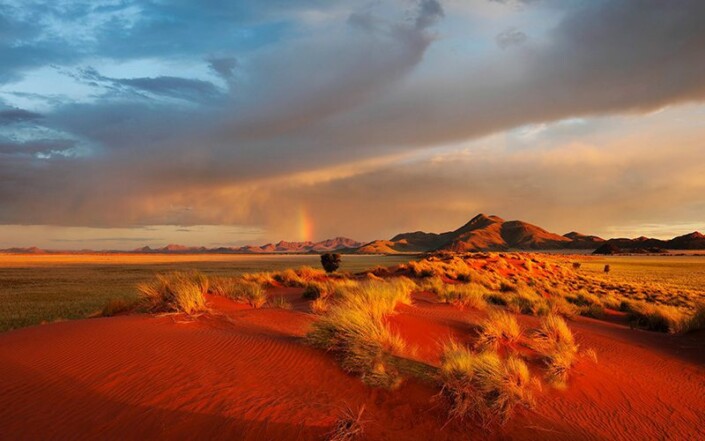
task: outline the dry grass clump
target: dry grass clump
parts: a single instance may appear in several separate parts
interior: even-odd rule
[[[349,407],[345,408],[335,423],[333,429],[328,434],[328,441],[354,441],[362,438],[364,434],[364,426],[366,422],[363,419],[363,415],[365,411],[365,406],[363,405],[356,411]]]
[[[191,314],[204,311],[206,307],[205,295],[208,289],[208,281],[207,277],[197,272],[174,272],[166,274],[158,274],[153,281],[138,284],[138,290],[142,300],[150,312],[180,312]]]
[[[548,371],[547,376],[555,385],[564,385],[567,379],[570,370],[574,363],[578,350],[578,346],[575,342],[572,332],[565,322],[560,316],[551,314],[546,317],[542,320],[541,326],[533,335],[533,347],[537,352],[543,356],[546,362]]]
[[[304,287],[306,281],[299,276],[296,271],[292,269],[288,269],[283,271],[275,273],[272,276],[273,280],[286,287]]]
[[[273,273],[269,272],[259,272],[255,273],[247,273],[242,275],[242,279],[249,282],[253,282],[258,284],[264,287],[271,287],[276,285]]]
[[[236,279],[232,277],[212,277],[210,283],[210,292],[211,294],[229,298],[234,297],[236,283]],[[243,276],[243,280],[246,280]]]
[[[385,319],[386,315],[391,314],[398,303],[410,303],[411,288],[408,283],[402,280],[387,282],[365,282],[356,287],[342,290],[337,303],[331,305],[326,313],[313,325],[313,329],[307,334],[307,340],[314,346],[334,352],[340,357],[343,369],[351,373],[358,374],[366,384],[377,387],[394,388],[401,382],[401,376],[393,361],[393,355],[403,353],[406,348],[405,342],[396,332],[392,331]]]
[[[482,324],[476,344],[477,347],[484,350],[489,349],[497,349],[501,346],[511,346],[519,340],[522,334],[522,331],[514,316],[506,312],[498,310],[493,310]]]
[[[623,301],[621,305],[620,309],[628,314],[629,319],[634,326],[640,327],[648,330],[672,333],[672,334],[684,332],[688,330],[689,315],[677,308],[672,306],[647,303],[643,301]]]
[[[441,301],[453,304],[461,308],[471,308],[481,310],[486,309],[487,305],[485,297],[488,293],[487,289],[483,286],[476,283],[468,283],[470,284],[454,285],[450,285],[438,294]]]
[[[318,269],[308,266],[303,266],[295,271],[298,276],[304,281],[308,282],[309,281],[318,280],[322,279],[326,277],[326,273],[324,270]]]
[[[540,315],[541,311],[547,307],[546,300],[542,297],[534,290],[528,286],[524,285],[517,285],[515,290],[507,293],[508,298],[507,303],[508,309],[514,313],[518,313],[534,315]]]
[[[267,297],[266,292],[262,286],[257,283],[245,281],[246,280],[240,280],[235,284],[234,297],[236,300],[245,301],[255,308],[259,308],[267,302]]]
[[[321,298],[326,298],[330,293],[330,285],[322,282],[317,282],[313,281],[306,284],[305,288],[302,294],[302,298],[310,300],[315,300]]]
[[[355,288],[359,286],[359,282],[355,280],[343,278],[334,278],[323,281],[313,281],[306,284],[302,297],[306,299],[313,300],[320,298],[336,297],[336,293],[341,293],[343,290]]]
[[[292,309],[292,305],[287,299],[282,296],[277,296],[268,301],[268,305],[273,308],[277,308],[281,309],[290,310]]]
[[[449,417],[463,420],[469,417],[478,418],[483,425],[487,426],[495,422],[505,423],[511,416],[518,405],[530,407],[534,404],[533,390],[537,382],[533,380],[525,363],[519,358],[512,356],[503,361],[496,352],[485,351],[477,354],[455,342],[450,342],[444,346],[439,373],[443,396],[447,397],[450,403]]]
[[[258,283],[245,278],[223,277],[213,278],[211,289],[211,293],[238,301],[243,301],[248,303],[255,308],[259,308],[267,302],[266,290]]]

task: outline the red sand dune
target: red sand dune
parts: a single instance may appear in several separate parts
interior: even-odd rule
[[[705,334],[673,336],[629,329],[621,325],[580,318],[570,323],[582,348],[595,348],[600,363],[580,360],[565,391],[544,387],[535,410],[522,410],[506,426],[489,430],[455,422],[446,425],[446,411],[435,386],[409,380],[396,391],[368,389],[358,379],[344,373],[330,354],[305,346],[301,340],[311,320],[298,290],[280,289],[294,304],[294,310],[263,309],[257,310],[220,298],[210,297],[211,313],[192,320],[178,315],[159,316],[137,315],[58,323],[13,331],[0,336],[0,439],[285,439],[324,439],[342,408],[364,406],[368,440],[535,439],[634,439],[705,439]],[[463,312],[420,295],[412,307],[402,307],[391,323],[419,350],[418,357],[431,364],[438,363],[438,342],[449,336],[467,339],[480,312]],[[521,316],[523,326],[536,326],[536,318]]]

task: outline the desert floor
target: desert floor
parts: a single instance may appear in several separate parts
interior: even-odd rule
[[[307,346],[302,339],[317,316],[310,313],[309,302],[301,298],[302,288],[273,288],[268,294],[288,298],[293,309],[255,308],[221,297],[207,296],[210,312],[192,317],[176,314],[136,314],[53,323],[0,333],[0,439],[200,439],[293,440],[324,439],[343,411],[364,407],[366,440],[458,440],[462,439],[593,440],[705,439],[705,331],[676,335],[634,329],[617,313],[600,320],[577,316],[569,322],[581,348],[591,348],[598,354],[598,362],[581,358],[574,367],[566,389],[545,386],[534,409],[522,409],[504,426],[486,429],[467,422],[450,421],[437,385],[408,377],[399,389],[390,391],[366,387],[359,379],[344,372],[331,354]],[[485,311],[462,310],[438,301],[431,293],[420,291],[413,294],[413,305],[401,305],[389,322],[408,342],[418,348],[417,361],[436,367],[440,361],[441,342],[450,337],[471,344]],[[516,315],[526,329],[537,326],[539,317]]]

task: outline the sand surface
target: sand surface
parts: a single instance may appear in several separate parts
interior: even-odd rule
[[[396,391],[374,390],[363,385],[360,380],[343,372],[332,355],[306,346],[301,339],[313,318],[298,289],[281,289],[275,294],[290,297],[294,310],[255,309],[220,298],[208,297],[212,313],[191,319],[178,315],[133,315],[57,323],[0,333],[0,439],[199,439],[292,440],[323,439],[344,407],[365,406],[367,440],[541,439],[582,440],[705,439],[705,333],[674,336],[630,329],[624,325],[582,318],[569,322],[581,347],[597,351],[599,363],[580,359],[565,390],[556,390],[545,384],[534,410],[521,410],[506,426],[489,430],[456,422],[446,423],[446,410],[435,385],[409,379]],[[414,306],[404,306],[390,321],[418,349],[418,359],[433,365],[439,361],[439,342],[451,336],[470,341],[479,312],[460,310],[417,295]],[[519,317],[527,328],[538,324],[534,317]]]

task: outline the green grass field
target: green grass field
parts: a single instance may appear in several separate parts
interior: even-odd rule
[[[102,309],[108,300],[114,298],[135,298],[137,294],[136,284],[151,279],[155,273],[195,269],[209,275],[237,275],[245,272],[274,271],[307,265],[320,268],[319,255],[257,256],[229,255],[167,256],[84,255],[54,256],[34,256],[0,255],[0,332],[57,320],[84,318]],[[410,256],[343,256],[341,271],[358,272],[378,265],[389,266],[410,260]]]

